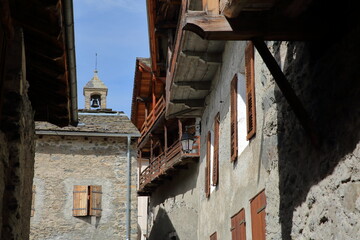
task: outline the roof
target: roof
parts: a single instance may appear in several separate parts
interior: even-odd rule
[[[40,132],[46,134],[47,131],[56,131],[57,135],[61,135],[62,131],[65,135],[66,132],[80,133],[84,133],[84,137],[88,133],[100,133],[117,134],[121,134],[140,135],[137,129],[123,112],[113,111],[110,109],[99,109],[97,110],[79,110],[78,114],[79,118],[79,123],[77,127],[70,126],[61,128],[47,122],[35,122],[35,129],[38,135]]]
[[[84,91],[86,89],[106,89],[106,90],[108,89],[104,83],[105,82],[102,82],[98,76],[98,72],[96,69],[94,72],[94,75],[92,79],[88,82],[87,83],[84,87]]]
[[[48,1],[30,0],[26,1],[18,0],[13,1],[3,1],[4,3],[0,10],[0,15],[9,16],[0,20],[1,24],[5,25],[7,30],[6,35],[10,40],[16,26],[21,27],[23,31],[26,60],[26,77],[29,83],[29,97],[35,113],[34,118],[38,121],[48,121],[60,126],[65,126],[71,124],[76,125],[77,121],[77,99],[75,54],[73,20],[73,7],[72,0],[56,0]]]

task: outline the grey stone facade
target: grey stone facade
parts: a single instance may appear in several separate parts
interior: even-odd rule
[[[37,187],[34,196],[34,214],[31,220],[31,226],[30,239],[80,239],[137,239],[137,198],[135,189],[137,184],[137,167],[135,145],[138,132],[126,116],[121,112],[116,112],[108,110],[79,110],[79,126],[60,128],[45,122],[36,122],[36,144],[34,185]],[[73,216],[74,200],[73,192],[75,185],[88,186],[96,185],[101,187],[101,216]],[[127,179],[128,157],[130,155],[130,205],[127,204],[128,177]],[[127,238],[127,224],[129,224],[130,238]],[[129,209],[129,222],[127,222],[127,209]],[[128,147],[128,139],[130,139],[130,144]]]
[[[230,220],[235,213],[244,207],[246,218],[246,239],[252,239],[251,228],[250,201],[260,190],[265,189],[267,203],[266,208],[266,239],[358,239],[360,229],[359,218],[360,204],[359,163],[360,87],[358,70],[360,66],[358,41],[360,36],[358,25],[338,41],[300,43],[292,42],[267,42],[268,46],[274,55],[300,100],[304,105],[315,125],[315,133],[319,139],[318,147],[311,141],[276,85],[274,79],[258,54],[255,55],[255,70],[257,131],[255,137],[245,144],[234,165],[230,160],[230,109],[229,96],[230,82],[235,74],[244,74],[244,63],[243,58],[244,42],[227,42],[223,54],[223,62],[212,82],[211,92],[206,101],[206,107],[201,120],[201,155],[199,164],[181,172],[158,188],[150,197],[150,239],[171,239],[170,233],[176,232],[178,239],[208,239],[213,232],[217,232],[218,239],[231,239]],[[220,157],[219,184],[216,188],[212,187],[209,200],[205,197],[204,184],[206,149],[206,133],[213,130],[213,123],[216,112],[220,112]],[[189,211],[187,221],[178,221],[178,216]],[[193,235],[188,238],[190,231]],[[240,139],[246,137],[238,135]]]

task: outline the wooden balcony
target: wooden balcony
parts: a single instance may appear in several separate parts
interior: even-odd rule
[[[165,110],[165,100],[163,96],[158,100],[158,101],[153,109],[147,117],[144,122],[140,130],[141,136],[138,141],[139,144],[147,137],[149,132],[153,129],[154,126],[162,116],[164,116]]]
[[[198,160],[200,155],[200,151],[199,147],[194,148],[195,153],[186,153],[182,151],[181,142],[178,140],[172,144],[166,151],[155,158],[151,160],[149,165],[140,175],[139,182],[139,186],[138,195],[148,195],[159,185],[166,179],[172,176],[178,169],[185,168],[190,162],[194,162]],[[200,143],[199,136],[196,141],[198,147]]]

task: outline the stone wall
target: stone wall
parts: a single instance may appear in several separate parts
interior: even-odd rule
[[[70,136],[39,136],[36,145],[35,172],[34,182],[36,186],[35,203],[35,213],[31,220],[31,239],[118,239],[126,240],[126,196],[127,138],[82,137]],[[73,200],[73,185],[102,185],[102,217],[93,217],[89,216],[79,217],[72,216]],[[131,194],[131,239],[137,239],[137,206],[136,191],[137,165],[133,150],[136,146],[132,145]]]
[[[360,85],[358,68],[360,68],[360,49],[358,43],[360,39],[360,27],[357,21],[350,30],[336,40],[318,41],[306,43],[298,43],[276,42],[268,44],[281,64],[289,81],[314,122],[315,132],[319,139],[319,146],[315,145],[305,133],[289,106],[277,88],[273,87],[275,98],[268,98],[264,103],[269,103],[266,112],[264,134],[264,150],[262,160],[270,175],[270,179],[266,185],[266,194],[268,199],[267,224],[267,239],[358,239],[360,231],[360,169],[359,165],[360,149],[359,142],[360,134]],[[271,85],[272,79],[263,65],[262,77],[264,84]],[[279,146],[275,150],[272,146]]]
[[[6,73],[4,78],[0,78],[1,87],[0,104],[1,111],[0,115],[1,119],[0,128],[0,232],[0,239],[13,239],[26,240],[29,236],[30,222],[31,188],[33,175],[34,153],[34,114],[27,94],[28,90],[28,82],[26,81],[25,66],[25,59],[24,46],[22,32],[16,28],[13,41],[8,45],[5,65]]]

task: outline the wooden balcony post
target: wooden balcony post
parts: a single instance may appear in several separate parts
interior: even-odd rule
[[[178,119],[178,129],[179,127],[178,132],[179,136],[179,140],[181,143],[182,131],[182,123],[180,119]]]
[[[164,125],[164,147],[165,157],[166,157],[168,149],[167,134],[167,127],[165,123]]]

